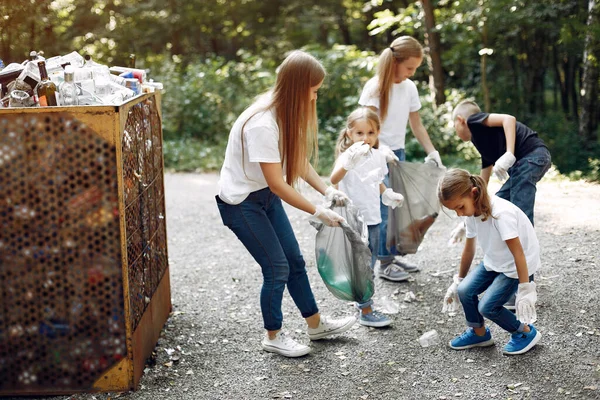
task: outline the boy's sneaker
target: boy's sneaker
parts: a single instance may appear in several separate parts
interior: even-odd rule
[[[262,340],[261,344],[264,351],[275,353],[288,357],[300,357],[306,355],[312,351],[310,347],[299,343],[289,337],[281,331],[276,334],[275,339],[271,340],[268,337],[268,333]]]
[[[415,264],[409,263],[404,260],[400,257],[396,256],[394,259],[393,263],[401,268],[406,272],[411,273],[417,272],[419,271],[419,267]]]
[[[541,337],[541,333],[538,332],[533,325],[529,324],[530,332],[517,332],[512,334],[509,342],[505,345],[503,349],[503,353],[509,355],[515,355],[522,354],[528,351],[537,344]]]
[[[393,262],[385,266],[380,265],[379,272],[379,277],[388,280],[397,282],[401,281],[405,281],[409,279],[409,274],[403,270]]]
[[[391,320],[385,315],[377,311],[373,311],[367,314],[360,313],[359,323],[364,326],[372,327],[376,327],[376,328],[388,326],[391,324]]]
[[[490,329],[486,327],[485,335],[479,337],[475,332],[473,328],[469,328],[459,336],[458,336],[449,342],[449,346],[453,349],[457,350],[461,350],[476,347],[485,347],[493,345],[494,341],[491,336]]]
[[[345,332],[347,330],[356,322],[355,316],[347,317],[339,320],[329,319],[321,314],[319,326],[316,328],[312,328],[308,327],[307,332],[310,340],[319,340],[327,337],[333,335]]]

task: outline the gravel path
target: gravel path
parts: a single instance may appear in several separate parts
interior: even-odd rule
[[[429,231],[418,254],[406,258],[422,267],[410,282],[400,283],[377,281],[376,305],[398,313],[392,314],[393,324],[389,329],[370,329],[356,325],[346,334],[333,339],[312,343],[313,354],[298,360],[262,352],[259,344],[263,330],[258,303],[261,280],[260,269],[234,235],[222,225],[214,200],[217,178],[216,174],[168,174],[166,178],[167,212],[172,297],[174,309],[156,349],[155,363],[148,366],[139,391],[131,393],[63,396],[54,399],[86,400],[115,398],[138,399],[513,399],[600,399],[600,318],[598,300],[600,289],[598,248],[600,244],[600,185],[546,180],[540,183],[536,208],[536,228],[542,249],[543,270],[538,278],[539,301],[537,329],[543,334],[542,342],[526,355],[510,357],[502,355],[501,348],[510,336],[492,323],[491,328],[497,346],[458,352],[450,349],[444,344],[465,328],[462,311],[452,318],[441,313],[441,301],[460,258],[461,246],[448,248],[445,241],[456,222],[443,213]],[[309,225],[305,214],[288,208],[290,218],[305,257],[314,293],[323,315],[349,316],[355,309],[330,295],[317,272],[314,259],[314,229]],[[302,319],[287,292],[284,298],[284,328],[303,343],[309,343]],[[438,332],[442,345],[424,348],[419,345],[418,337],[433,328]],[[417,298],[410,302],[403,301],[409,291]],[[316,192],[306,189],[305,193],[314,198]],[[175,355],[178,362],[169,361]]]

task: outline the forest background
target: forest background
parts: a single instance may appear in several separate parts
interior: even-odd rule
[[[398,35],[412,35],[427,47],[426,59],[414,78],[422,97],[421,117],[445,164],[479,170],[479,155],[470,143],[462,143],[454,133],[449,116],[454,105],[466,97],[476,100],[486,112],[509,113],[538,132],[549,146],[557,171],[572,178],[600,181],[600,3],[596,0],[424,0],[417,2],[402,0],[4,0],[0,1],[0,58],[5,64],[23,61],[31,50],[43,50],[46,57],[77,51],[107,65],[127,65],[130,53],[136,54],[137,66],[149,70],[149,76],[165,85],[162,107],[166,166],[176,170],[219,170],[230,127],[240,112],[274,83],[276,67],[290,50],[301,48],[321,59],[329,75],[319,93],[319,172],[328,174],[333,163],[333,145],[348,113],[356,106],[363,85],[375,72],[377,56]],[[411,134],[407,144],[408,160],[421,160],[426,155]]]

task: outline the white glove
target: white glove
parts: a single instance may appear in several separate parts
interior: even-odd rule
[[[439,168],[443,168],[444,166],[442,163],[440,156],[438,151],[434,151],[430,153],[429,153],[425,159],[424,163],[429,163],[438,167]]]
[[[509,177],[507,172],[510,167],[515,163],[516,159],[512,153],[507,151],[495,162],[493,169],[493,173],[500,181],[504,181]]]
[[[463,220],[458,223],[458,224],[453,230],[450,235],[450,238],[447,244],[449,246],[448,247],[456,245],[464,239],[466,235],[466,225],[464,220]]]
[[[394,162],[399,162],[400,160],[399,159],[390,147],[380,144],[379,146],[379,150],[385,157],[387,163]]]
[[[455,312],[458,310],[460,302],[457,291],[458,286],[463,279],[458,276],[456,273],[453,277],[453,282],[447,290],[443,303],[442,313],[449,312]]]
[[[402,206],[402,205],[404,201],[404,197],[400,194],[395,192],[390,188],[388,188],[382,193],[381,198],[383,204],[392,208],[393,210],[394,208]]]
[[[319,205],[317,205],[315,213],[312,215],[317,218],[326,225],[332,227],[336,227],[340,225],[340,223],[345,222],[345,219],[340,215],[332,210]]]
[[[370,149],[370,146],[362,141],[355,143],[340,155],[342,158],[342,167],[347,171],[352,169],[356,167],[367,153]]]
[[[518,320],[524,323],[534,323],[537,319],[537,315],[535,305],[537,301],[536,282],[529,282],[527,283],[520,283],[518,286],[518,290],[515,303],[517,316]]]
[[[339,206],[343,206],[348,203],[350,202],[350,200],[348,196],[343,192],[334,188],[333,186],[329,186],[326,190],[325,193],[325,197],[327,201],[327,202],[332,203],[330,202],[335,201],[335,205]]]

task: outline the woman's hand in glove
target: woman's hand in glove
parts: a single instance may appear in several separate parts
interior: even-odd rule
[[[326,208],[322,206],[318,205],[315,212],[313,216],[317,218],[326,225],[332,227],[336,227],[340,225],[340,223],[345,222],[345,219],[340,215],[334,211]]]
[[[329,186],[326,190],[325,193],[325,197],[328,202],[330,202],[334,201],[336,206],[343,206],[350,202],[350,200],[348,196],[343,192],[334,188],[333,186]]]

